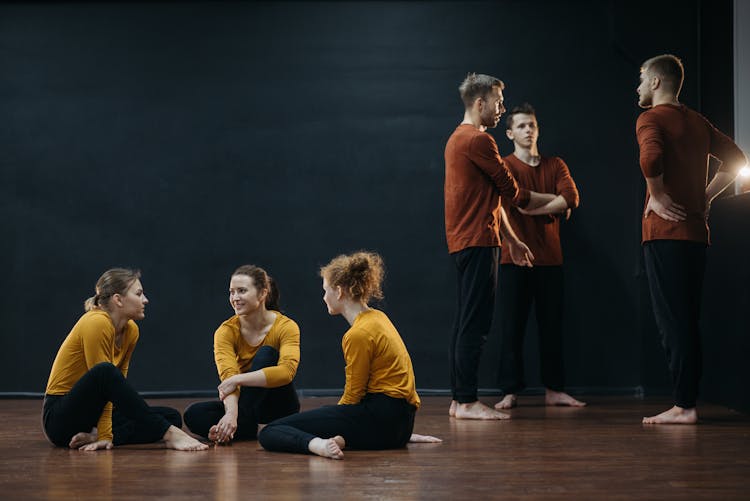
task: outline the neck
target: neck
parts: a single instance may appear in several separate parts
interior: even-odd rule
[[[471,110],[466,109],[463,120],[461,123],[462,125],[464,124],[471,125],[480,130],[485,130],[478,115]]]
[[[664,93],[656,92],[652,99],[652,107],[659,105],[666,104],[670,104],[675,105],[679,104],[678,98],[675,94],[669,93]]]
[[[527,164],[534,166],[538,165],[540,160],[540,156],[538,150],[537,144],[533,143],[531,147],[527,148],[518,144],[519,143],[514,143],[514,155],[520,160]]]
[[[353,324],[356,318],[359,314],[370,309],[366,303],[357,302],[351,301],[347,301],[344,305],[343,310],[341,313],[351,326]]]
[[[116,311],[112,311],[104,310],[110,317],[115,329],[115,334],[119,336],[123,333],[125,327],[130,319],[120,314]]]
[[[240,322],[242,326],[247,327],[253,330],[262,330],[275,319],[275,315],[267,310],[262,306],[255,311],[248,314],[239,316]]]

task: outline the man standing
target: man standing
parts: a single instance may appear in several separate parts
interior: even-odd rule
[[[526,242],[535,257],[533,268],[517,266],[506,252],[502,252],[500,278],[501,302],[501,326],[502,338],[498,382],[504,396],[495,409],[510,409],[516,405],[518,392],[524,388],[523,343],[527,319],[534,302],[538,329],[542,383],[545,387],[545,404],[550,405],[563,405],[579,407],[586,405],[564,392],[564,375],[562,329],[563,307],[563,262],[559,231],[561,217],[568,217],[571,210],[578,206],[579,196],[577,188],[564,161],[558,157],[541,157],[538,150],[539,129],[535,111],[530,105],[525,104],[513,109],[507,118],[506,136],[514,143],[514,153],[503,159],[520,187],[543,193],[553,193],[554,199],[537,209],[526,210],[513,207],[507,198],[502,200],[504,210],[519,239]]]
[[[701,353],[699,327],[700,302],[709,235],[707,217],[711,201],[731,183],[747,159],[733,141],[715,128],[707,119],[679,102],[678,98],[684,78],[684,70],[681,61],[673,55],[660,55],[646,61],[642,66],[638,88],[639,106],[649,109],[639,116],[635,127],[640,150],[640,166],[647,183],[646,203],[642,223],[642,238],[646,270],[655,318],[665,348],[674,388],[674,407],[660,414],[642,419],[647,424],[695,424],[698,418],[696,404],[701,368]],[[707,186],[708,162],[709,154],[722,161],[719,171]]]
[[[499,233],[503,234],[508,252],[517,264],[531,266],[532,255],[527,246],[517,238],[503,216],[498,197],[508,197],[521,206],[534,208],[551,200],[551,196],[542,195],[519,188],[499,155],[497,145],[492,136],[483,131],[488,127],[495,127],[504,111],[503,82],[491,76],[471,73],[458,88],[465,107],[464,119],[448,140],[445,151],[445,220],[448,249],[456,265],[458,277],[457,315],[450,347],[450,364],[452,399],[449,415],[462,419],[502,419],[510,417],[481,403],[477,398],[478,371],[481,352],[492,322],[500,241]]]

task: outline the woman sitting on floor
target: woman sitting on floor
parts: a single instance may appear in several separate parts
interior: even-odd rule
[[[220,400],[196,403],[187,408],[184,415],[186,425],[193,433],[218,443],[227,443],[233,439],[252,440],[256,438],[259,425],[298,412],[300,404],[292,381],[296,373],[300,355],[300,332],[296,322],[278,312],[279,293],[275,283],[261,267],[245,265],[237,269],[230,278],[229,301],[235,312],[234,316],[221,324],[214,334],[214,349],[215,361],[221,382],[218,388]]]
[[[402,448],[410,441],[439,442],[435,437],[412,435],[415,413],[421,403],[415,389],[415,379],[409,354],[398,332],[385,314],[368,306],[370,298],[382,298],[381,286],[384,270],[381,257],[375,253],[360,252],[350,255],[340,255],[319,271],[323,279],[324,299],[330,315],[343,315],[351,326],[341,339],[346,365],[346,379],[344,393],[337,405],[324,407],[279,419],[269,424],[259,433],[258,440],[265,449],[272,451],[311,453],[334,459],[342,459],[344,447],[374,450]]]
[[[144,319],[147,300],[137,271],[116,268],[106,271],[96,283],[96,294],[85,302],[86,313],[80,318],[62,344],[54,361],[48,382],[43,407],[43,429],[49,441],[58,446],[90,451],[111,448],[115,445],[156,442],[163,439],[167,448],[181,450],[203,450],[209,447],[181,431],[182,422],[178,411],[165,407],[150,407],[126,380],[130,360],[139,336],[139,329],[135,321]]]

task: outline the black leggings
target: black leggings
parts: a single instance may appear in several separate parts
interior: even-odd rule
[[[66,395],[46,395],[43,407],[43,426],[45,434],[52,443],[58,446],[67,447],[72,437],[80,432],[89,432],[96,426],[106,404],[111,401],[114,407],[113,416],[113,444],[118,445],[130,443],[151,443],[162,439],[168,428],[173,425],[180,427],[179,414],[175,409],[149,407],[143,399],[130,385],[117,367],[107,362],[96,365],[83,375]]]
[[[696,406],[700,379],[702,374],[702,356],[699,324],[703,280],[706,263],[706,247],[705,243],[686,241],[658,240],[644,243],[644,260],[656,323],[661,336],[674,386],[674,404],[683,408],[692,408]]]
[[[536,266],[532,268],[523,267],[512,264],[503,264],[500,271],[501,335],[500,361],[498,373],[498,385],[504,394],[516,394],[526,387],[524,372],[524,338],[528,318],[533,302],[537,321],[542,384],[552,391],[564,391],[563,332],[563,266]]]
[[[413,430],[416,408],[404,399],[394,398],[378,393],[368,393],[359,404],[326,406],[276,420],[262,429],[258,436],[259,443],[269,451],[309,453],[308,445],[313,438],[329,438],[340,435],[345,439],[347,448],[373,450],[394,449],[403,447],[408,443]]]
[[[294,385],[290,383],[284,386],[276,388],[254,387],[242,387],[238,403],[238,410],[237,429],[234,436],[234,440],[254,440],[256,436],[258,423],[268,423],[276,419],[298,412],[300,407],[299,400]],[[225,414],[225,409],[222,401],[217,400],[206,402],[200,402],[192,404],[185,410],[184,417],[185,423],[192,433],[206,438],[210,428],[218,423]],[[257,352],[248,371],[250,372],[277,365],[279,354],[277,350],[268,346],[263,346]]]

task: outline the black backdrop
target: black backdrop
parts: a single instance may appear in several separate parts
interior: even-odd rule
[[[533,102],[539,113],[542,153],[560,155],[568,162],[581,193],[581,206],[563,229],[567,284],[566,355],[568,386],[594,391],[630,391],[646,386],[665,387],[663,357],[655,340],[640,270],[639,220],[643,191],[634,132],[639,62],[657,53],[672,52],[681,55],[689,72],[682,98],[720,124],[731,124],[731,66],[718,64],[731,48],[730,2],[713,2],[709,12],[700,1],[360,2],[0,3],[0,260],[3,264],[0,392],[42,392],[57,348],[80,313],[101,271],[113,266],[138,266],[150,301],[129,377],[143,391],[210,390],[218,383],[212,356],[212,331],[232,313],[225,295],[230,272],[239,264],[263,265],[279,282],[284,310],[302,326],[302,362],[296,383],[302,389],[336,389],[344,384],[340,340],[346,321],[326,316],[317,268],[338,253],[364,248],[381,252],[387,264],[386,299],[380,304],[398,327],[411,352],[420,389],[447,389],[447,347],[453,314],[455,279],[444,241],[442,196],[444,143],[463,115],[456,87],[469,70],[492,74],[506,81],[506,105]],[[480,386],[492,389],[499,334],[494,330],[483,359]],[[528,384],[539,386],[535,337],[528,336]],[[495,130],[502,154],[511,153],[511,144]],[[701,83],[712,63],[711,85]]]

